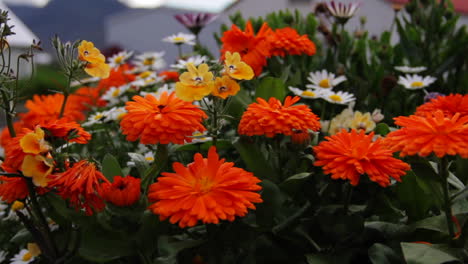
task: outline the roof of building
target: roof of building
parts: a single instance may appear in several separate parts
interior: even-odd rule
[[[38,38],[20,19],[0,0],[0,9],[8,11],[10,20],[8,24],[10,25],[14,25],[13,31],[17,34],[6,37],[8,41],[11,46],[27,47],[32,44],[33,39],[38,40]]]

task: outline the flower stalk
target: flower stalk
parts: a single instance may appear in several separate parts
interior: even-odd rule
[[[443,191],[444,199],[444,203],[443,208],[445,212],[446,220],[449,233],[451,239],[453,239],[455,236],[454,228],[452,222],[452,215],[451,202],[449,193],[449,189],[448,180],[449,172],[448,170],[449,164],[447,156],[443,156],[445,157],[439,159],[439,174]]]

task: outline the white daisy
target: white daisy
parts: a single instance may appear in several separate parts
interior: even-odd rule
[[[426,70],[427,68],[428,67],[421,66],[417,67],[401,66],[394,66],[395,70],[405,73],[418,73]]]
[[[437,80],[437,79],[431,76],[426,76],[424,77],[419,75],[413,74],[415,75],[408,75],[408,74],[404,76],[400,76],[397,83],[403,86],[407,89],[413,90],[420,89],[426,87],[430,85]]]
[[[346,92],[340,91],[336,92],[328,91],[329,90],[325,91],[321,94],[321,98],[331,103],[336,104],[346,105],[356,100],[356,99],[353,94]]]
[[[107,116],[107,111],[103,111],[101,112],[97,112],[89,116],[87,122],[83,123],[82,126],[90,126],[96,124],[102,124],[104,120]]]
[[[150,151],[147,152],[143,154],[144,155],[137,153],[128,153],[130,157],[130,161],[127,162],[127,166],[130,167],[135,167],[137,162],[141,164],[143,162],[150,164],[154,162],[154,152]]]
[[[146,162],[147,161],[149,163],[155,162],[154,161],[154,153],[151,151],[148,152],[143,155],[143,156]]]
[[[101,97],[101,99],[107,101],[109,106],[111,106],[117,104],[122,100],[121,96],[132,86],[129,85],[121,85],[123,86],[116,87],[112,87],[104,93]]]
[[[303,98],[312,99],[314,99],[321,98],[321,94],[320,90],[312,90],[308,89],[304,91],[304,90],[290,86],[289,85],[289,90],[294,93],[294,94]]]
[[[306,85],[307,88],[318,89],[331,89],[342,82],[347,80],[348,79],[344,76],[340,76],[335,78],[335,74],[327,72],[326,70],[321,70],[323,71],[312,72],[310,73],[308,78],[307,79],[313,84]]]
[[[203,132],[196,131],[192,134],[191,139],[192,137],[192,143],[202,143],[210,141],[214,140],[212,138],[212,137],[207,136],[207,132],[206,131],[202,133]]]
[[[132,62],[135,64],[136,68],[135,70],[139,71],[150,70],[148,69],[154,70],[158,70],[163,69],[166,65],[166,64],[163,58],[163,57],[165,53],[164,51],[162,52],[147,52],[136,56],[134,61]]]
[[[197,56],[193,56],[186,59],[179,59],[176,64],[173,64],[169,66],[174,69],[185,70],[187,69],[187,64],[190,63],[194,64],[194,66],[197,66],[203,63],[205,63],[209,60],[208,57],[199,55],[195,55]]]
[[[120,121],[127,112],[125,108],[126,107],[113,107],[107,111],[107,114],[104,120],[105,122],[110,121]]]
[[[360,6],[360,2],[345,3],[332,1],[326,3],[327,7],[329,11],[335,18],[342,19],[346,20],[354,16],[354,15],[358,10]]]
[[[33,261],[34,260],[34,256],[26,249],[22,249],[19,253],[14,256],[10,261],[10,264],[27,264]]]
[[[144,71],[137,75],[136,79],[131,84],[132,86],[141,87],[152,85],[163,81],[165,79],[164,78],[157,75],[156,72],[150,71]]]
[[[108,57],[108,62],[111,68],[114,68],[119,66],[125,64],[128,59],[133,55],[133,52],[122,51],[118,53],[109,58]]]
[[[163,41],[171,43],[178,45],[184,44],[191,45],[195,45],[195,42],[196,36],[192,34],[188,34],[180,32],[180,33],[166,37],[163,40]]]

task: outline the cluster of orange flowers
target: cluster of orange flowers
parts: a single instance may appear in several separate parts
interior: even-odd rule
[[[244,32],[237,25],[232,25],[230,30],[225,31],[221,40],[223,44],[221,51],[222,55],[228,52],[236,52],[240,53],[242,60],[252,67],[256,76],[260,75],[264,67],[267,63],[267,58],[273,56],[298,55],[306,54],[310,56],[316,54],[316,45],[305,35],[300,36],[295,29],[288,27],[273,31],[265,22],[256,34],[250,21],[248,21]]]

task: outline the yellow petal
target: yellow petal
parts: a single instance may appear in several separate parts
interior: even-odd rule
[[[175,89],[176,95],[176,96],[182,100],[186,101],[191,102],[195,100],[199,100],[211,93],[212,87],[212,82],[210,82],[205,85],[191,86],[193,85],[185,85],[184,83],[178,82],[177,81]]]
[[[53,170],[53,165],[49,163],[47,159],[40,155],[27,155],[24,159],[21,168],[24,176],[28,177],[32,177],[33,183],[37,186],[46,187],[49,180],[47,177]]]
[[[104,79],[109,77],[110,73],[110,67],[108,64],[104,63],[88,63],[84,70],[86,70],[84,71],[90,75],[90,76],[97,77]]]
[[[27,248],[29,252],[34,257],[39,256],[41,253],[41,251],[39,247],[36,243],[27,243]]]
[[[35,132],[31,132],[27,134],[20,139],[20,145],[23,151],[23,152],[27,153],[36,154],[47,152],[49,150],[49,146],[45,140],[44,139],[44,132],[40,127],[36,127],[36,128]]]

